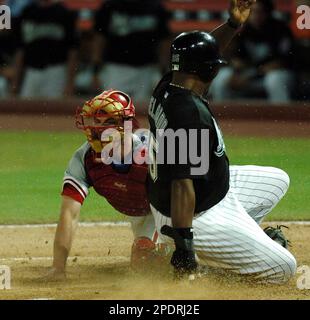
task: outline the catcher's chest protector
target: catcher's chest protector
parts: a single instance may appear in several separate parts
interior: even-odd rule
[[[140,165],[132,164],[128,172],[124,173],[117,172],[112,166],[94,162],[92,154],[88,153],[85,159],[85,167],[89,181],[99,195],[105,197],[110,204],[117,210],[125,215],[134,216],[142,216],[148,214],[150,211],[149,203],[147,198],[146,185],[146,181],[148,168],[146,164]]]

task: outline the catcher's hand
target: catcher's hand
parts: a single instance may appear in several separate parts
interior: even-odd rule
[[[230,19],[234,24],[239,25],[240,25],[246,22],[249,16],[251,11],[251,6],[257,1],[255,0],[231,0],[230,3],[229,13],[230,15]]]

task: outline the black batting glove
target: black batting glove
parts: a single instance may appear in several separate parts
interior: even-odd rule
[[[182,278],[183,276],[193,274],[197,269],[198,265],[195,258],[194,246],[193,235],[189,228],[173,228],[166,225],[161,228],[161,233],[166,235],[174,239],[176,249],[173,254],[171,260],[171,264],[174,268],[176,278]]]
[[[183,276],[193,274],[197,269],[197,263],[195,259],[195,252],[191,250],[176,249],[173,254],[171,260],[171,264],[174,268],[176,278],[182,278]]]

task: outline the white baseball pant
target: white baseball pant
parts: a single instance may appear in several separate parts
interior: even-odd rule
[[[100,79],[103,89],[110,89],[112,88],[123,91],[130,95],[136,104],[143,103],[149,100],[156,85],[160,79],[160,73],[158,68],[154,65],[148,65],[139,67],[121,64],[111,63],[107,63],[102,70],[100,74]]]
[[[193,221],[194,245],[199,262],[208,266],[223,269],[238,274],[250,276],[258,280],[273,283],[281,283],[286,281],[296,273],[296,261],[291,253],[266,235],[259,225],[263,219],[276,205],[285,194],[289,186],[289,176],[283,171],[278,168],[254,166],[248,166],[230,166],[230,188],[224,199],[212,208],[197,215]],[[172,225],[171,219],[163,215],[151,206],[157,231],[159,235],[159,242],[169,242],[173,240],[161,234],[160,230],[163,225]]]
[[[25,73],[25,77],[23,81],[21,92],[21,98],[36,98],[40,97],[49,98],[58,98],[63,96],[67,78],[67,69],[66,65],[57,65],[55,66],[50,66],[43,69],[39,69],[27,68]]]

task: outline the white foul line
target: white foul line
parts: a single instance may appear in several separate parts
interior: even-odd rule
[[[131,223],[127,222],[80,222],[78,226],[85,227],[129,227]],[[36,228],[54,228],[58,225],[55,223],[51,224],[30,224],[10,225],[0,225],[0,229],[9,229]]]
[[[79,225],[81,227],[129,227],[131,223],[127,222],[80,222]],[[55,223],[51,223],[53,224],[28,224],[4,225],[0,225],[0,229],[12,229],[33,228],[54,228],[58,225]],[[267,221],[263,223],[265,224],[269,224],[268,223],[275,225],[273,224],[282,225],[280,224],[289,225],[306,225],[306,226],[310,225],[310,221]]]
[[[71,262],[76,259],[76,261],[94,260],[107,261],[113,259],[113,261],[117,260],[119,262],[128,262],[129,260],[130,259],[122,256],[104,256],[100,257],[96,256],[82,256],[84,257],[76,256],[72,256],[67,259]],[[0,258],[0,262],[11,261],[19,262],[30,261],[50,261],[54,258],[50,257],[34,257],[28,256],[30,257],[14,257]]]

